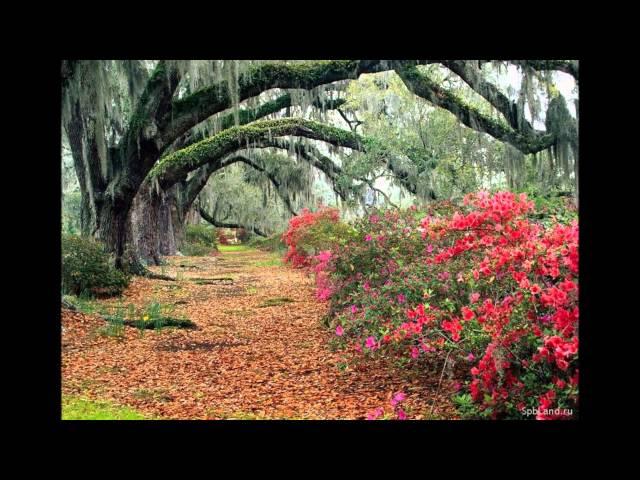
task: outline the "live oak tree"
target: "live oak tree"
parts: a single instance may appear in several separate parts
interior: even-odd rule
[[[119,61],[62,61],[63,102],[62,106],[63,132],[68,142],[80,188],[82,233],[102,239],[114,254],[118,266],[144,275],[144,263],[159,263],[160,255],[175,253],[187,218],[196,208],[214,223],[218,221],[197,200],[211,175],[239,163],[263,176],[263,185],[272,185],[291,214],[295,213],[288,195],[288,183],[281,181],[294,169],[272,169],[273,153],[279,149],[326,176],[343,199],[363,184],[375,189],[367,169],[342,168],[330,155],[324,155],[312,144],[319,141],[344,150],[346,156],[362,151],[372,168],[386,170],[411,194],[421,194],[401,155],[379,140],[362,134],[353,112],[340,110],[349,128],[344,130],[326,122],[324,112],[342,107],[345,101],[330,94],[363,74],[394,71],[412,94],[452,113],[462,125],[489,135],[524,155],[548,151],[568,175],[571,160],[577,180],[578,151],[577,127],[561,95],[554,94],[549,103],[544,131],[534,128],[526,113],[538,115],[530,86],[535,82],[552,89],[549,71],[563,71],[578,80],[578,62],[517,60],[499,63],[516,65],[523,70],[524,85],[522,97],[513,101],[486,77],[486,62],[430,60],[412,61],[359,60],[316,61]],[[433,76],[429,68],[435,63],[446,69],[484,102],[480,109]],[[310,109],[317,113],[313,119],[303,113]],[[267,154],[255,154],[262,148]]]

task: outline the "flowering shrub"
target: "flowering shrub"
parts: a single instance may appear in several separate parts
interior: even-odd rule
[[[285,258],[285,262],[289,262],[296,268],[313,266],[313,256],[322,251],[330,250],[344,242],[349,235],[351,230],[349,226],[339,221],[339,210],[334,208],[323,207],[318,212],[312,212],[304,208],[301,213],[290,220],[288,228],[282,238],[288,248]]]
[[[227,236],[222,230],[218,230],[217,233],[217,239],[219,244],[222,245],[228,245],[230,244],[229,240]]]
[[[578,387],[578,228],[576,219],[566,226],[556,221],[540,223],[531,214],[535,205],[524,194],[479,192],[466,197],[460,210],[449,204],[436,205],[427,213],[414,210],[379,212],[355,224],[356,238],[323,256],[316,266],[322,275],[323,293],[331,302],[338,339],[366,355],[383,355],[403,358],[413,362],[433,362],[439,359],[469,366],[456,400],[462,416],[476,418],[527,418],[524,412],[534,412],[537,419],[569,418],[577,413]]]
[[[406,395],[402,392],[396,392],[391,399],[390,402],[391,407],[396,419],[400,420],[404,420],[408,418],[406,413],[400,404],[406,399]],[[379,407],[372,411],[368,413],[366,417],[367,420],[375,420],[379,418],[384,418],[385,412],[384,408]]]

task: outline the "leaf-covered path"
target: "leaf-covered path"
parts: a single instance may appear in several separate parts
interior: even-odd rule
[[[389,412],[389,399],[393,392],[402,390],[409,396],[406,405],[414,418],[427,418],[432,409],[435,418],[453,418],[453,409],[448,400],[452,386],[446,380],[437,389],[441,371],[435,367],[429,376],[399,378],[398,373],[373,362],[341,369],[346,354],[330,348],[334,335],[321,323],[327,307],[315,299],[313,281],[304,272],[281,265],[271,253],[242,249],[238,251],[226,251],[215,257],[169,257],[164,273],[178,278],[175,282],[136,278],[119,301],[142,306],[153,300],[174,305],[177,313],[183,314],[198,325],[194,330],[170,329],[143,332],[128,326],[121,338],[100,336],[97,332],[106,324],[101,317],[63,310],[62,361],[63,394],[115,401],[133,407],[151,416],[172,419],[363,419],[370,410],[383,406]],[[118,299],[100,302],[115,305]]]

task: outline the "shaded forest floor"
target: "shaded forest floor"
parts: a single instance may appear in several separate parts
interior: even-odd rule
[[[389,400],[394,392],[403,391],[407,394],[406,409],[412,418],[455,418],[454,409],[449,400],[453,383],[445,378],[438,390],[441,371],[436,364],[432,370],[392,369],[377,361],[357,362],[344,369],[349,353],[337,350],[332,346],[336,336],[321,324],[327,307],[315,299],[313,280],[303,272],[286,267],[272,254],[243,248],[227,249],[214,257],[167,257],[168,266],[153,269],[176,278],[175,282],[135,277],[122,298],[96,301],[102,306],[130,303],[140,307],[153,300],[175,307],[175,311],[196,323],[197,329],[166,329],[141,331],[134,327],[125,327],[122,336],[104,336],[99,333],[106,323],[100,316],[62,310],[62,383],[64,396],[113,402],[134,408],[147,417],[171,419],[364,419],[369,412],[380,406],[390,413]]]

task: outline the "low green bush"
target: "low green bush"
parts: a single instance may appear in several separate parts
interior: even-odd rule
[[[282,233],[278,233],[266,238],[262,237],[256,236],[250,239],[246,244],[247,246],[258,249],[263,251],[276,252],[284,252],[287,248],[282,239]]]
[[[185,238],[188,243],[202,244],[202,245],[210,247],[216,247],[216,241],[217,233],[215,228],[204,224],[198,224],[196,225],[187,225],[185,231]]]
[[[197,225],[188,225],[185,230],[185,241],[180,250],[185,256],[207,256],[217,249],[217,230],[209,225],[199,224]]]
[[[90,238],[73,235],[62,235],[62,289],[64,293],[94,297],[113,296],[120,295],[129,283],[129,278],[123,273],[114,267],[108,254],[102,244]]]
[[[215,250],[211,247],[198,243],[187,243],[189,242],[183,244],[181,248],[181,254],[188,256],[206,256],[210,254]]]

